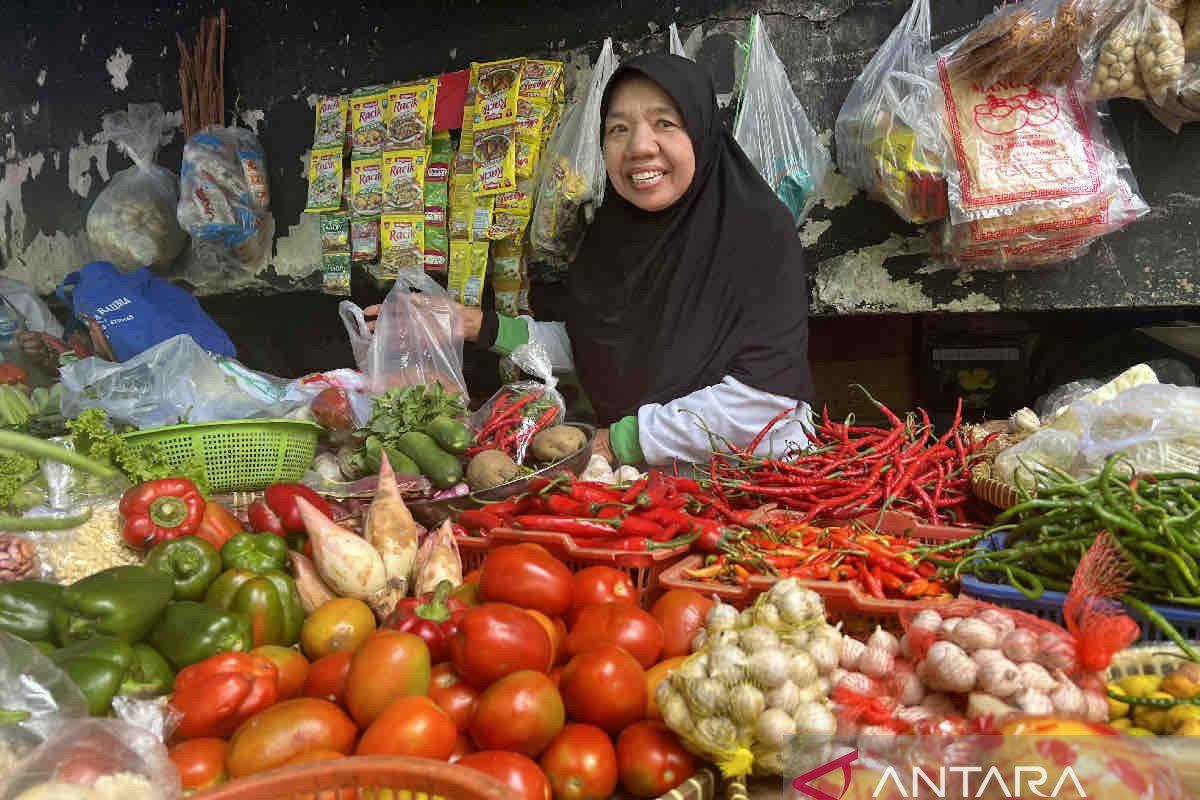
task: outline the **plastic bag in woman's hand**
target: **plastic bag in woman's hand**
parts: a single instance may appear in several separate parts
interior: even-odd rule
[[[65,721],[82,719],[88,716],[87,702],[72,680],[44,654],[30,643],[9,633],[0,631],[0,730],[14,735],[3,737],[3,741],[15,742],[19,740],[36,744],[48,737]]]
[[[767,182],[790,211],[797,224],[803,221],[814,202],[831,164],[828,152],[820,143],[799,99],[795,95],[783,64],[772,46],[761,18],[756,13],[752,19],[747,63],[743,76],[743,91],[733,131],[734,137]]]
[[[116,174],[97,198],[88,213],[86,227],[97,256],[129,271],[145,266],[165,266],[173,261],[185,244],[186,236],[175,217],[179,197],[177,176],[153,162],[159,148],[174,136],[160,103],[130,104],[129,110],[105,114],[100,141],[114,141],[135,165]]]
[[[469,423],[476,436],[476,445],[467,452],[472,455],[483,450],[503,450],[518,464],[524,464],[530,444],[539,432],[562,422],[565,414],[565,403],[560,393],[556,390],[557,380],[554,376],[549,356],[541,345],[528,343],[514,349],[510,356],[514,365],[535,379],[509,383],[503,386],[470,417]]]

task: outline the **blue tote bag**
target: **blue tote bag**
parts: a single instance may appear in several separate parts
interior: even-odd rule
[[[236,349],[224,330],[211,319],[191,293],[162,279],[145,267],[125,274],[110,262],[90,262],[66,277],[56,290],[58,297],[72,312],[75,319],[85,323],[89,318],[95,320],[103,331],[116,357],[122,362],[161,342],[181,334],[188,334],[203,348],[217,355],[236,357]]]

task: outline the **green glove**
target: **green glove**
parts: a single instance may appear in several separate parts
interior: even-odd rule
[[[222,571],[222,556],[208,541],[196,536],[188,535],[176,539],[163,541],[156,545],[146,557],[145,566],[168,575],[174,582],[173,600],[201,600],[210,585]]]
[[[54,615],[62,593],[62,587],[56,584],[32,580],[0,583],[0,630],[15,635],[28,641],[45,641],[54,639]]]
[[[283,570],[288,560],[288,545],[285,539],[273,533],[238,533],[228,539],[220,551],[224,569],[245,569],[255,573],[262,573],[271,570]]]
[[[114,637],[100,635],[68,646],[51,654],[50,659],[63,670],[78,687],[88,703],[89,713],[93,716],[103,716],[108,713],[111,703],[134,664],[135,656],[131,644]]]
[[[121,566],[104,570],[81,580],[64,589],[55,616],[55,633],[60,644],[66,645],[95,636],[113,636],[130,643],[141,640],[162,614],[174,591],[173,580],[160,572],[141,566]]]
[[[119,695],[141,698],[157,697],[171,692],[174,684],[175,673],[162,655],[147,644],[137,643],[132,646],[134,661],[118,691]]]
[[[270,570],[257,574],[245,569],[234,569],[224,573],[213,583],[205,597],[205,603],[224,609],[243,613],[251,619],[255,647],[268,644],[289,646],[298,642],[304,615],[299,593],[291,577],[278,570]]]
[[[170,602],[161,619],[151,631],[146,640],[178,670],[221,652],[245,652],[253,648],[253,632],[250,618],[244,614],[190,601]]]

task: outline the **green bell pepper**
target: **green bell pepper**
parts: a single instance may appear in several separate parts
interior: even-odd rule
[[[109,635],[130,643],[141,640],[161,616],[174,591],[173,580],[161,572],[141,566],[121,566],[104,570],[80,580],[64,589],[55,616],[55,633],[60,644],[66,645],[94,636]]]
[[[28,641],[49,640],[54,638],[54,617],[62,592],[62,587],[56,584],[32,580],[0,583],[0,630],[15,635]]]
[[[213,583],[205,597],[205,603],[224,609],[244,613],[251,619],[255,647],[268,644],[290,646],[298,641],[304,615],[299,593],[292,578],[278,570],[268,570],[258,574],[246,569],[233,569],[224,573]]]
[[[101,635],[77,642],[50,654],[51,660],[65,672],[77,686],[87,701],[90,715],[101,716],[108,714],[111,703],[133,666],[135,657],[131,644],[114,637]]]
[[[30,642],[32,645],[45,655],[49,655],[56,652],[57,648],[52,642],[39,640]]]
[[[270,570],[283,570],[288,560],[288,543],[283,537],[269,533],[238,533],[231,537],[224,545],[221,550],[224,569],[246,569],[258,574]]]
[[[145,639],[178,670],[222,652],[245,652],[253,648],[253,633],[250,618],[243,613],[224,610],[211,605],[188,601],[169,603],[163,616]]]
[[[137,643],[132,646],[134,657],[133,664],[117,692],[121,695],[142,698],[155,697],[170,693],[174,683],[175,673],[164,657],[150,646],[143,643]]]
[[[174,582],[173,600],[201,600],[210,585],[222,572],[222,556],[212,544],[197,536],[188,535],[175,539],[162,541],[153,548],[146,557],[145,566],[168,575]]]

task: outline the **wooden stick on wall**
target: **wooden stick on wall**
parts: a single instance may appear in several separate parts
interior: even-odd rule
[[[219,17],[202,19],[194,44],[190,48],[181,35],[176,36],[180,54],[180,66],[179,71],[184,131],[187,138],[207,125],[223,125],[225,120],[224,87],[224,60],[226,44],[227,17],[225,10],[221,9]]]

